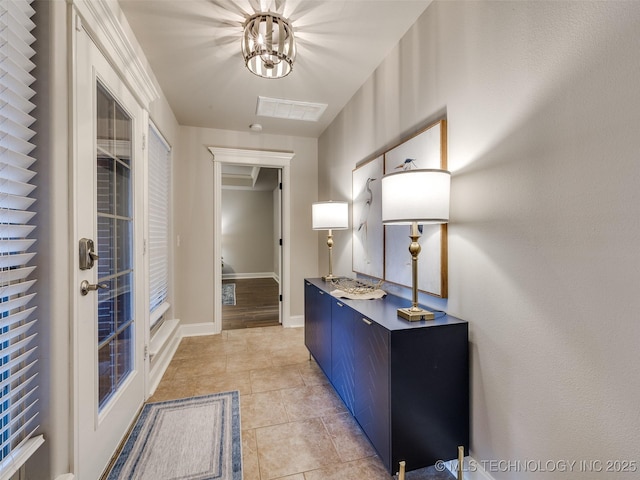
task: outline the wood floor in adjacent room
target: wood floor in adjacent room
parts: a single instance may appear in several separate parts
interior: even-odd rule
[[[222,305],[222,329],[226,330],[259,327],[276,326],[280,324],[279,313],[279,286],[274,278],[259,278],[255,279],[245,279],[223,280],[223,283],[236,283],[236,305]]]

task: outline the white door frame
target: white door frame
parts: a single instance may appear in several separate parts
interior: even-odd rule
[[[228,163],[233,164],[256,165],[263,167],[278,168],[282,170],[282,238],[283,242],[282,253],[282,270],[280,279],[283,298],[281,321],[284,328],[290,326],[290,212],[290,163],[296,153],[290,152],[255,150],[228,148],[209,146],[209,151],[213,154],[214,176],[214,209],[214,238],[213,242],[214,262],[214,281],[213,290],[214,312],[214,333],[220,333],[222,329],[222,294],[221,290],[222,278],[222,266],[219,260],[222,256],[222,237],[221,233],[222,221],[222,164]]]

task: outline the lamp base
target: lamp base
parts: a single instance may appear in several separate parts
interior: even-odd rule
[[[430,311],[422,309],[404,308],[400,308],[397,310],[398,316],[409,321],[433,320],[435,317],[434,313]]]
[[[331,281],[331,280],[339,278],[339,277],[332,274],[331,274],[321,277],[323,281],[328,282],[326,281]]]

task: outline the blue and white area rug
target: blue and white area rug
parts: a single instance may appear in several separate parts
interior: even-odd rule
[[[242,480],[239,392],[228,392],[176,400],[152,403],[145,405],[123,449],[112,468],[107,480]]]

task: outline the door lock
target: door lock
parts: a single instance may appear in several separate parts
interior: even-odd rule
[[[80,287],[81,293],[84,297],[85,296],[90,292],[88,291],[95,291],[99,289],[108,289],[109,287],[110,286],[106,283],[98,284],[91,284],[86,280],[82,280]]]
[[[84,270],[91,269],[94,265],[95,260],[99,259],[98,255],[95,251],[95,245],[93,240],[85,238],[81,238],[79,242],[79,269]]]

